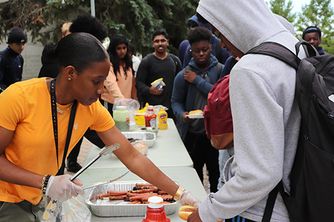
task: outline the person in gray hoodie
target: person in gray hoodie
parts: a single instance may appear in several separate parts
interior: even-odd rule
[[[287,29],[283,27],[268,8],[264,1],[260,0],[247,1],[241,0],[200,0],[197,11],[221,33],[220,38],[232,54],[241,58],[239,62],[232,69],[230,79],[230,97],[234,134],[234,156],[226,163],[224,171],[225,184],[218,192],[210,194],[204,201],[199,204],[199,208],[187,220],[193,222],[215,222],[217,218],[226,219],[233,222],[237,216],[237,221],[261,221],[268,195],[282,179],[285,191],[289,192],[289,175],[295,156],[300,125],[300,111],[294,96],[295,92],[296,71],[281,61],[269,56],[254,54],[244,55],[252,48],[264,42],[270,41],[280,43],[295,52],[295,44],[299,41]],[[289,217],[281,196],[278,195],[271,218],[272,222],[289,222]],[[305,54],[302,49],[299,57],[304,58]],[[222,9],[225,13],[219,13]]]

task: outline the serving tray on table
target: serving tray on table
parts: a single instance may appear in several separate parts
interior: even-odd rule
[[[146,210],[148,204],[135,204],[122,200],[118,200],[112,201],[108,199],[97,199],[96,197],[109,191],[118,192],[125,192],[133,189],[137,183],[144,184],[148,182],[142,181],[124,181],[122,182],[115,182],[106,184],[102,184],[97,186],[92,189],[89,195],[88,199],[86,199],[86,203],[89,207],[92,213],[97,216],[104,217],[118,217],[125,216],[123,217],[136,216],[145,216]],[[163,204],[166,214],[169,215],[175,213],[178,207],[178,202],[169,203]]]

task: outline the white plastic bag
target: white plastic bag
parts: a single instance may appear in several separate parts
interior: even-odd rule
[[[84,198],[82,195],[77,195],[79,196],[70,199],[62,203],[62,209],[60,217],[61,218],[61,222],[84,222],[91,221],[91,213],[90,211],[85,203]]]
[[[91,213],[85,203],[84,198],[81,194],[76,197],[74,197],[68,200],[61,203],[60,202],[50,201],[48,203],[45,207],[45,210],[41,218],[41,222],[84,222],[91,221]]]

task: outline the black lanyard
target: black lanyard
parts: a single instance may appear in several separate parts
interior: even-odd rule
[[[56,100],[55,83],[55,79],[52,79],[50,83],[51,104],[52,118],[53,125],[54,139],[55,143],[56,151],[57,166],[59,167],[58,152],[58,131],[57,110]],[[61,165],[56,175],[60,175],[64,174],[65,164],[65,160],[71,137],[74,122],[77,105],[77,101],[75,100],[72,105],[69,120],[67,133],[65,146],[64,148],[64,152]]]

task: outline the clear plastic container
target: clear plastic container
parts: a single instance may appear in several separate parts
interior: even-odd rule
[[[129,131],[129,111],[127,108],[127,106],[116,106],[113,112],[113,118],[115,122],[117,128],[122,131]]]

